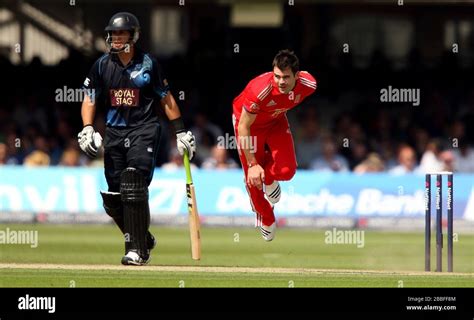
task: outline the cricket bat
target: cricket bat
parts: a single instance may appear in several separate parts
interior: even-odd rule
[[[201,250],[200,227],[200,223],[194,186],[191,173],[189,157],[187,151],[184,154],[184,165],[186,173],[186,190],[188,207],[191,248],[192,260],[200,260],[201,256]]]

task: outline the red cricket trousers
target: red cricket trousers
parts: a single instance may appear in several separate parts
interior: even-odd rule
[[[281,117],[274,122],[264,127],[255,127],[251,126],[250,131],[255,150],[255,156],[258,163],[265,171],[265,179],[264,184],[269,185],[276,181],[286,181],[291,179],[295,174],[297,165],[293,140],[286,115]],[[261,226],[262,222],[265,226],[270,226],[275,220],[273,209],[271,204],[265,199],[264,190],[260,190],[256,187],[252,187],[246,186],[250,199],[251,205],[256,215],[256,226]],[[244,171],[246,183],[248,168],[248,162],[243,152],[239,149],[239,156]],[[233,116],[236,140],[238,136],[238,122]]]

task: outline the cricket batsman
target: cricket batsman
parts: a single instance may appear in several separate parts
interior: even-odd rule
[[[293,140],[287,117],[286,112],[295,107],[315,91],[317,86],[315,78],[307,72],[299,70],[299,60],[293,52],[288,50],[280,50],[273,60],[273,71],[262,74],[250,81],[242,92],[233,100],[233,124],[238,143],[239,156],[244,171],[246,185],[252,208],[256,215],[256,225],[260,230],[264,240],[269,241],[274,239],[276,228],[276,221],[273,206],[280,200],[281,192],[279,181],[288,181],[294,176],[297,165]]]
[[[140,35],[140,27],[138,19],[131,13],[121,12],[113,15],[105,29],[106,41],[109,51],[95,62],[84,82],[86,94],[82,104],[81,113],[84,127],[78,135],[78,141],[81,149],[91,158],[96,157],[98,149],[102,144],[102,138],[93,128],[96,107],[104,108],[106,115],[106,128],[104,146],[104,158],[105,176],[108,186],[108,191],[101,191],[105,211],[115,222],[125,236],[125,254],[120,262],[125,265],[144,265],[150,261],[150,251],[157,245],[154,236],[148,231],[150,223],[150,212],[148,200],[148,188],[153,176],[161,129],[154,108],[154,100],[159,100],[161,106],[174,127],[176,134],[178,151],[182,156],[186,150],[191,160],[196,152],[195,138],[191,132],[185,130],[178,105],[170,91],[168,83],[157,60],[148,53],[142,51],[136,44]]]

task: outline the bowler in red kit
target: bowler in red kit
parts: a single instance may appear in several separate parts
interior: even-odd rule
[[[235,133],[237,138],[239,155],[245,175],[246,185],[253,211],[256,213],[256,226],[260,229],[263,239],[269,241],[274,239],[276,228],[276,222],[273,205],[281,199],[281,189],[278,181],[288,181],[295,175],[297,164],[293,140],[287,117],[286,112],[295,107],[316,90],[317,84],[315,78],[307,72],[299,70],[299,60],[293,52],[288,50],[280,50],[273,60],[273,71],[262,74],[250,81],[242,92],[233,100],[233,121]]]

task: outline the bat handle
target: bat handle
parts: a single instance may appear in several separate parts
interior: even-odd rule
[[[187,184],[191,184],[193,183],[192,178],[190,164],[189,157],[187,151],[185,150],[183,157],[184,157],[183,161],[186,173],[186,182]]]

